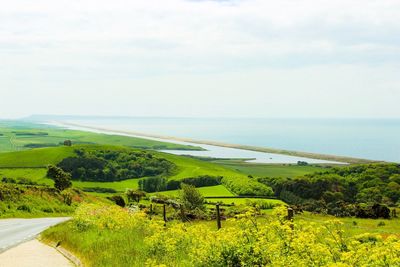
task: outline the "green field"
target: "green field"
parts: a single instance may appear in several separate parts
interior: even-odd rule
[[[46,177],[47,169],[45,168],[0,168],[0,179],[4,177],[18,179],[22,178],[26,178],[30,180],[39,184],[53,185],[54,183],[52,179]],[[73,181],[73,186],[78,188],[93,187],[109,188],[120,192],[124,192],[127,188],[131,188],[138,189],[138,181],[141,179],[129,179],[124,181],[116,182],[95,182],[77,181]]]
[[[272,199],[252,198],[208,198],[210,199],[205,199],[209,202],[216,203],[216,202],[220,202],[226,204],[244,205],[248,203],[249,202],[255,202],[260,201],[269,203],[274,204],[279,204],[283,205],[286,204],[282,201],[277,199]]]
[[[0,178],[4,177],[17,179],[22,178],[26,178],[39,183],[42,183],[47,180],[46,176],[47,170],[46,168],[0,168]]]
[[[59,147],[41,148],[15,152],[0,153],[0,178],[4,177],[17,179],[20,178],[27,178],[38,183],[52,185],[53,181],[46,177],[46,166],[49,164],[56,164],[66,157],[74,156],[74,150],[79,148],[90,149],[106,149],[123,150],[128,148],[115,146],[101,145],[74,145],[70,147],[63,146]],[[190,177],[195,177],[201,175],[208,175],[230,177],[233,179],[243,179],[247,181],[249,178],[244,174],[213,163],[199,160],[187,157],[179,156],[161,152],[152,151],[151,153],[157,157],[164,158],[174,163],[177,167],[176,173],[167,178],[172,179],[180,179]],[[138,183],[139,179],[129,179],[116,182],[99,182],[73,181],[73,185],[78,188],[93,187],[110,188],[122,193],[128,188],[138,188]],[[218,194],[215,196],[226,195],[233,195],[224,187],[220,185],[219,189],[212,189],[209,195]]]
[[[178,180],[184,178],[191,177],[195,177],[201,175],[209,175],[229,177],[246,177],[248,176],[235,170],[232,170],[223,166],[209,162],[196,159],[189,157],[181,156],[165,153],[158,152],[157,154],[170,161],[171,161],[177,165],[179,169],[178,173],[177,173],[169,178]]]
[[[18,151],[30,149],[30,146],[58,146],[66,140],[71,140],[73,143],[80,144],[84,143],[89,144],[98,144],[127,146],[132,148],[151,149],[201,150],[201,148],[196,146],[190,146],[163,142],[140,138],[126,136],[101,134],[90,132],[72,130],[68,130],[51,126],[24,122],[0,122],[0,152]]]
[[[228,190],[225,186],[221,185],[216,185],[218,186],[212,186],[202,187],[198,188],[202,195],[206,197],[213,196],[235,196],[235,194],[234,194]],[[171,190],[169,191],[163,191],[155,193],[152,193],[152,195],[159,194],[177,197],[179,194],[179,190]]]
[[[305,213],[299,215],[295,215],[296,220],[303,220],[309,222],[313,222],[319,225],[323,224],[329,220],[338,220],[342,222],[343,226],[346,231],[344,232],[347,236],[351,236],[356,235],[367,233],[373,233],[380,234],[384,236],[390,234],[394,234],[400,236],[400,218],[393,218],[388,220],[382,219],[368,219],[354,218],[350,217],[340,218],[328,215],[314,214],[307,212],[303,212]]]
[[[305,175],[306,174],[321,171],[327,170],[327,168],[323,166],[316,166],[312,165],[304,166],[300,166],[292,164],[259,164],[249,163],[237,161],[221,160],[216,161],[212,161],[232,170],[240,172],[244,174],[251,175],[255,177],[291,177],[291,178]]]
[[[64,158],[69,157],[74,155],[74,149],[77,148],[73,146],[71,147],[61,146],[63,147],[40,148],[16,152],[0,153],[0,167],[13,167],[11,168],[22,167],[26,168],[33,167],[45,167],[49,164],[55,164],[59,162]]]

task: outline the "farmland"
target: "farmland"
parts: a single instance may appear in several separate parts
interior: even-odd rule
[[[13,133],[12,143],[3,142],[1,147],[10,151],[0,153],[0,217],[26,217],[75,215],[73,220],[47,230],[42,236],[44,242],[62,242],[63,246],[75,254],[88,266],[153,266],[167,263],[173,266],[240,266],[244,265],[307,266],[316,262],[329,266],[335,262],[351,266],[362,261],[367,265],[397,265],[400,227],[400,222],[393,212],[397,210],[399,197],[400,167],[395,164],[382,163],[346,166],[265,164],[253,164],[235,160],[204,160],[156,151],[158,144],[144,143],[140,140],[122,140],[115,136],[103,139],[100,135],[90,136],[90,142],[84,142],[87,132],[79,137],[77,131],[67,132],[72,145],[59,143],[66,138],[53,139],[57,134],[50,129],[37,129],[28,131],[24,128],[21,132],[14,129],[4,131],[3,138]],[[72,181],[72,188],[62,189],[53,188],[56,176],[50,176],[50,169],[57,169]],[[293,220],[289,220],[287,205],[291,205],[296,212]],[[216,217],[222,218],[222,229],[217,231]],[[388,256],[382,262],[375,260],[381,252]],[[161,183],[155,187],[145,187],[146,184]],[[215,212],[220,209],[220,216]],[[109,144],[115,141],[118,145]]]
[[[221,165],[227,168],[249,175],[256,177],[290,177],[292,178],[305,175],[306,174],[321,171],[326,171],[327,166],[310,165],[306,166],[302,166],[290,164],[260,164],[248,163],[235,160],[218,160],[213,162]]]
[[[82,131],[63,129],[46,125],[28,123],[28,122],[0,122],[0,152],[18,151],[25,150],[32,148],[59,146],[66,140],[70,140],[74,143],[79,144],[88,144],[119,145],[133,148],[148,149],[154,149],[201,150],[200,147],[182,145],[127,136],[115,135],[108,135]]]
[[[51,180],[45,177],[46,166],[50,164],[57,165],[63,158],[72,157],[77,149],[125,151],[131,150],[123,147],[94,145],[76,145],[71,147],[65,146],[58,147],[40,148],[23,151],[3,153],[0,154],[0,174],[4,177],[17,179],[20,178],[28,178],[37,183],[51,184]],[[169,176],[168,179],[177,180],[188,177],[195,177],[201,175],[210,175],[221,176],[229,182],[232,187],[237,183],[244,184],[251,180],[245,174],[229,169],[219,165],[191,158],[173,155],[160,152],[151,151],[150,153],[155,156],[166,160],[176,165],[176,171]],[[77,180],[73,181],[73,185],[78,188],[93,187],[108,188],[113,189],[119,192],[123,192],[128,188],[138,188],[138,183],[139,179],[126,179],[126,180],[111,182],[89,181],[81,181]],[[241,185],[236,187],[242,189]]]

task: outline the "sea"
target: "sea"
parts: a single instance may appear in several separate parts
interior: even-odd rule
[[[81,118],[70,118],[65,121],[93,127],[99,127],[116,130],[131,131],[164,136],[172,136],[180,138],[188,138],[196,140],[206,140],[226,143],[264,147],[325,154],[354,157],[366,159],[400,162],[400,119],[313,119],[229,118],[166,118],[144,117],[96,117],[90,118],[85,117]],[[233,156],[246,158],[253,155],[238,155]],[[182,154],[182,150],[175,153]],[[219,156],[215,154],[206,156]]]

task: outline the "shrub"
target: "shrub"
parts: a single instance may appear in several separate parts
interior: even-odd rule
[[[125,201],[123,197],[118,195],[113,195],[115,196],[107,197],[107,198],[114,202],[117,205],[121,207],[125,207],[126,205]]]
[[[2,180],[3,183],[14,183],[14,185],[17,181],[13,178],[11,178],[3,177]]]
[[[193,185],[189,185],[182,183],[181,185],[181,189],[179,197],[185,209],[192,211],[197,209],[202,210],[204,209],[204,198],[201,194],[199,190],[194,187]]]
[[[118,192],[114,189],[110,188],[94,187],[85,187],[82,189],[84,192],[88,192],[105,193],[116,193]]]
[[[31,212],[31,208],[30,206],[26,204],[21,204],[23,205],[19,205],[17,208],[17,210],[28,212]]]
[[[225,177],[222,179],[222,183],[230,190],[235,193],[239,195],[256,196],[272,196],[273,194],[272,188],[264,184],[258,182],[252,179],[241,177]]]
[[[140,190],[128,189],[125,194],[126,194],[127,197],[129,202],[135,202],[139,203],[141,199],[142,198],[146,196],[146,193]]]

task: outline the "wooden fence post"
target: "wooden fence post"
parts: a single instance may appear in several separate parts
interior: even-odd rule
[[[180,205],[180,209],[181,217],[182,222],[185,222],[186,221],[185,216],[183,205]]]
[[[290,227],[293,231],[294,227],[293,221],[294,215],[294,211],[293,209],[289,207],[287,210],[288,214],[287,218],[290,222]]]
[[[221,227],[221,222],[220,213],[220,209],[219,204],[216,204],[217,220],[217,228],[220,229]]]
[[[288,208],[288,219],[289,221],[293,220],[294,214],[294,210],[292,208]]]
[[[166,226],[167,219],[166,212],[166,206],[164,203],[163,208],[163,212],[164,226]]]
[[[397,215],[396,208],[394,208],[391,213],[392,213],[391,216],[392,214],[392,218],[397,218]]]

